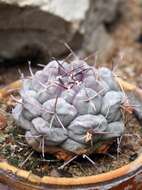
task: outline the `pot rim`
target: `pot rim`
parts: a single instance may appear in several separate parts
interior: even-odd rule
[[[69,177],[56,177],[46,176],[40,177],[34,174],[30,171],[23,170],[15,167],[9,164],[5,161],[1,161],[0,164],[0,179],[1,181],[1,176],[8,176],[8,174],[12,175],[23,181],[24,180],[27,182],[25,183],[30,183],[34,185],[49,185],[67,186],[86,185],[97,184],[103,182],[108,182],[127,175],[134,172],[142,166],[142,152],[137,159],[117,169],[107,172],[96,175],[79,177],[73,178],[74,177],[67,178]],[[136,86],[126,82],[118,78],[117,77],[117,82],[127,91],[135,91],[138,93],[139,89]],[[142,90],[141,92],[139,94],[142,94]]]
[[[74,178],[72,177],[56,177],[46,176],[40,177],[34,174],[30,171],[23,170],[15,167],[9,164],[5,161],[2,161],[0,164],[0,171],[2,174],[0,175],[9,175],[7,174],[14,175],[14,176],[34,185],[40,185],[38,184],[47,185],[60,185],[67,186],[84,185],[88,185],[95,184],[103,182],[107,182],[111,180],[116,180],[114,179],[119,178],[127,175],[130,173],[135,171],[142,166],[142,154],[140,154],[140,156],[134,161],[117,169],[107,172],[96,175],[79,177]]]

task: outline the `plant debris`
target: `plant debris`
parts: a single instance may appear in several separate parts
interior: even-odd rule
[[[125,132],[121,139],[120,145],[119,155],[117,151],[118,146],[116,140],[110,148],[108,153],[95,154],[89,155],[89,159],[95,163],[94,167],[87,159],[80,156],[75,158],[73,161],[66,165],[64,162],[59,160],[52,155],[45,153],[44,158],[42,154],[32,150],[26,142],[24,135],[24,130],[20,127],[16,125],[11,115],[7,111],[7,106],[1,103],[0,105],[5,115],[7,123],[5,130],[0,130],[0,158],[7,160],[11,164],[22,169],[31,171],[35,174],[42,176],[47,175],[49,176],[68,177],[89,176],[106,172],[116,169],[136,159],[141,152],[142,140],[142,129],[140,125],[137,121],[133,116],[129,116],[126,121],[125,126]],[[64,165],[64,167],[60,166]]]
[[[6,129],[5,128],[7,124],[7,121],[5,116],[4,115],[0,113],[0,130]]]

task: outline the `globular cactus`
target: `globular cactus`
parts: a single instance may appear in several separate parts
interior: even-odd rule
[[[68,63],[64,61],[51,61],[42,70],[38,71],[30,77],[23,79],[23,85],[20,92],[21,100],[16,106],[13,111],[13,116],[20,126],[25,129],[25,137],[28,144],[38,151],[43,152],[47,152],[54,147],[76,154],[81,154],[84,152],[94,152],[98,144],[102,142],[110,141],[122,135],[124,131],[124,124],[122,119],[121,106],[123,106],[125,99],[126,98],[119,85],[116,81],[112,71],[104,66],[97,69],[92,66],[90,66],[83,60],[77,59]]]

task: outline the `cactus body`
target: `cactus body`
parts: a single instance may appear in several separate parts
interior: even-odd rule
[[[121,91],[110,69],[104,67],[96,69],[85,62],[81,60],[75,60],[69,64],[62,61],[52,61],[40,71],[37,71],[31,78],[23,80],[23,86],[20,92],[21,98],[21,104],[17,104],[13,111],[13,116],[20,126],[25,129],[25,136],[28,144],[38,151],[42,151],[43,147],[42,141],[44,144],[45,150],[48,151],[45,147],[56,146],[73,153],[78,154],[84,150],[90,150],[90,146],[95,151],[92,147],[101,142],[107,140],[111,141],[115,138],[121,136],[124,131],[124,125],[122,120],[122,116],[120,108],[124,101],[124,95]]]

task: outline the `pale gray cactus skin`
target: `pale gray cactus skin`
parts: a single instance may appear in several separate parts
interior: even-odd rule
[[[20,126],[25,129],[25,136],[27,143],[35,149],[42,152],[43,145],[42,143],[44,138],[44,146],[46,151],[48,152],[47,146],[56,146],[73,153],[78,154],[80,150],[90,148],[91,144],[97,145],[96,144],[107,140],[111,141],[116,138],[122,135],[124,131],[124,125],[120,108],[123,103],[125,98],[119,87],[111,70],[104,67],[97,69],[88,65],[85,61],[77,59],[68,64],[68,63],[61,61],[51,61],[44,69],[37,72],[28,79],[23,79],[23,85],[20,92],[21,98],[21,105],[19,102],[13,110],[13,116]],[[86,136],[87,134],[91,134],[91,139],[87,141]]]

